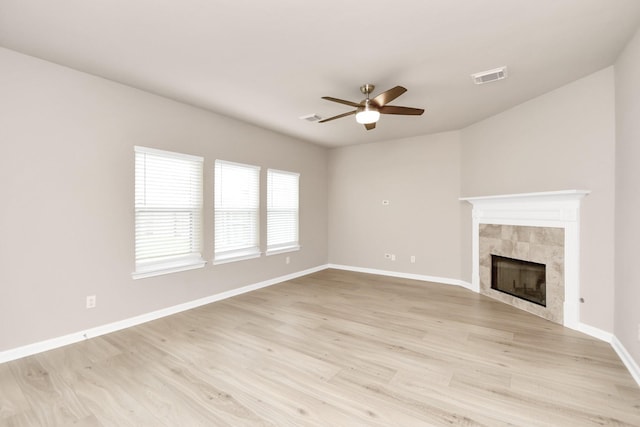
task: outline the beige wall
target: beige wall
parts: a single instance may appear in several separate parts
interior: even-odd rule
[[[462,130],[461,185],[463,196],[476,196],[576,189],[590,190],[591,194],[584,199],[581,212],[581,266],[580,271],[581,295],[586,301],[581,306],[581,322],[613,333],[614,303],[614,216],[615,134],[614,78],[613,67],[605,69]],[[470,242],[463,245],[465,250],[470,250]]]
[[[616,244],[615,335],[640,366],[640,284],[638,265],[640,250],[640,175],[640,30],[629,43],[615,64],[616,92],[616,136],[617,140],[616,171]]]
[[[458,131],[440,134],[339,148],[330,151],[329,161],[329,259],[331,263],[357,267],[439,277],[456,280],[460,279],[460,204],[458,200],[460,172],[459,168],[460,144]],[[396,262],[384,258],[385,253],[396,254]],[[416,264],[409,263],[411,255],[416,256]],[[382,200],[389,200],[389,206],[383,206]]]
[[[0,48],[0,198],[2,205],[0,212],[0,351],[124,319],[327,263],[327,150],[313,145],[134,89]],[[209,262],[205,268],[134,281],[133,218],[134,144],[205,156],[204,256]],[[283,255],[215,266],[210,263],[213,254],[212,171],[215,158],[261,165],[264,173],[268,167],[300,172],[301,251],[289,254],[292,263],[286,266]],[[97,308],[85,310],[85,296],[97,295]],[[266,218],[262,217],[263,243]]]

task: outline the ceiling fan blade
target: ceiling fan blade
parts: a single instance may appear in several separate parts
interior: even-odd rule
[[[421,115],[424,113],[424,109],[415,108],[398,106],[385,106],[379,109],[380,114],[387,114],[408,115]]]
[[[384,92],[378,95],[371,101],[379,107],[382,107],[388,103],[392,101],[407,91],[407,89],[401,86],[397,86]]]
[[[352,111],[338,115],[325,119],[318,121],[318,123],[323,123],[337,119],[351,115],[355,114],[356,113],[355,109],[354,111]]]
[[[364,125],[366,129],[367,130],[371,130],[375,128],[376,127],[376,123],[374,122],[375,123],[364,124]]]
[[[356,108],[360,106],[360,104],[358,103],[353,102],[336,98],[326,96],[328,97],[322,97],[322,99],[323,99],[339,103],[351,106]]]

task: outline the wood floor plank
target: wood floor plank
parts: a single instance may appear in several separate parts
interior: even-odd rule
[[[68,380],[73,387],[79,399],[94,415],[100,425],[129,426],[149,425],[166,426],[161,417],[156,416],[154,412],[141,403],[140,396],[148,396],[140,385],[132,380],[134,376],[129,369],[126,362],[121,361],[122,356],[114,356],[111,360],[74,371],[72,379]]]
[[[12,372],[40,425],[62,425],[76,422],[92,415],[79,400],[75,392],[61,377],[60,372],[47,370],[38,362],[37,356],[20,359],[11,363]]]
[[[0,426],[82,425],[87,426],[348,426],[640,426],[640,390],[610,345],[460,287],[329,269],[70,346],[0,365]]]
[[[29,410],[30,406],[14,376],[10,369],[9,364],[0,364],[0,420],[11,418]]]

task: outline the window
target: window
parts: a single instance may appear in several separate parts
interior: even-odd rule
[[[216,160],[215,165],[214,199],[215,231],[215,249],[214,264],[253,258],[260,256],[259,239],[259,183],[260,167]]]
[[[268,169],[267,174],[267,254],[272,254],[300,249],[299,248],[298,226],[299,220],[299,174],[290,172]]]
[[[135,146],[135,268],[134,279],[205,266],[205,261],[201,258],[202,234],[202,212],[203,158],[189,155]]]

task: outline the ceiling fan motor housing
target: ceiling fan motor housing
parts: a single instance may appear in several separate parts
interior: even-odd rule
[[[369,94],[373,92],[375,88],[375,86],[371,84],[366,84],[360,87],[360,91],[367,96],[368,99]]]

